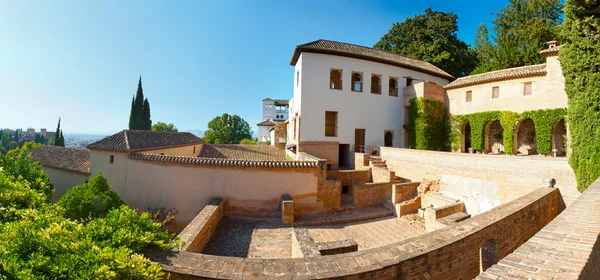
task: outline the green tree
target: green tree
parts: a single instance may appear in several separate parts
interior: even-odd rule
[[[52,141],[52,145],[57,146],[65,146],[64,139],[64,135],[63,137],[62,131],[60,127],[61,121],[60,117],[59,119],[53,142]]]
[[[257,140],[253,139],[249,139],[248,138],[241,140],[239,144],[252,145],[257,145]]]
[[[562,40],[565,44],[561,47],[559,55],[563,74],[565,78],[565,89],[568,99],[567,117],[568,117],[572,154],[569,161],[576,175],[579,190],[583,191],[600,176],[600,109],[600,43],[600,17],[600,4],[596,1],[574,0],[567,0],[565,6],[565,21],[561,31]]]
[[[216,117],[208,123],[208,130],[205,132],[204,139],[207,143],[220,144],[238,144],[241,140],[252,137],[252,133],[248,123],[237,115],[233,115],[223,114],[222,116]]]
[[[134,130],[151,130],[152,125],[150,113],[150,105],[148,99],[144,97],[141,77],[140,75],[137,91],[135,96],[132,101],[130,116],[129,125],[129,129]]]
[[[401,54],[428,62],[444,70],[455,77],[459,77],[467,75],[472,72],[478,64],[476,53],[464,42],[457,38],[458,27],[457,22],[458,16],[452,13],[447,13],[435,11],[428,7],[423,14],[417,15],[412,18],[407,18],[404,22],[394,23],[391,29],[373,46],[376,48]]]
[[[489,33],[486,25],[482,23],[477,29],[475,38],[474,43],[474,49],[477,55],[479,61],[479,65],[471,74],[471,75],[483,73],[493,70],[493,63],[494,49],[493,45],[489,42]]]
[[[174,132],[178,132],[178,130],[172,123],[166,124],[168,123],[158,122],[157,123],[152,125],[152,131],[157,131]]]
[[[125,205],[125,202],[120,198],[118,194],[110,190],[111,188],[110,184],[106,178],[100,174],[92,178],[86,183],[74,187],[70,189],[61,197],[57,203],[65,209],[65,215],[70,218],[76,220],[90,218],[105,217],[109,210]]]
[[[558,25],[560,25],[562,12],[561,7],[561,0],[509,0],[509,4],[498,12],[494,21],[494,31],[497,36],[494,41],[495,45],[495,51],[493,59],[493,70],[543,63],[545,59],[540,56],[538,52],[545,48],[545,43],[549,41],[557,39],[558,31]]]

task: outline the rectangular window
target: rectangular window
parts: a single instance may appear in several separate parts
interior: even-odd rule
[[[532,82],[527,82],[523,84],[525,85],[524,86],[523,95],[526,96],[532,95]]]
[[[325,114],[325,136],[332,137],[333,137],[337,136],[337,112],[330,111],[326,111]]]
[[[114,155],[110,155],[109,158],[109,163],[112,164],[114,163]]]
[[[498,99],[499,97],[499,87],[497,86],[495,87],[493,87],[492,90],[492,99]]]
[[[194,146],[193,149],[193,153],[195,156],[196,150],[196,146]]]
[[[472,91],[467,91],[466,94],[466,102],[471,102],[472,100]]]

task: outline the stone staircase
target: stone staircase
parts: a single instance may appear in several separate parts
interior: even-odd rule
[[[384,161],[381,157],[373,156],[369,156],[369,166],[374,167],[381,167],[385,168],[389,170],[389,169],[385,160]],[[411,180],[404,178],[403,178],[399,176],[395,176],[394,182],[393,180],[392,182],[393,184],[398,183],[410,182]]]

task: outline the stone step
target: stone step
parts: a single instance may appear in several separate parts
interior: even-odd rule
[[[294,226],[303,226],[322,225],[341,224],[364,221],[374,219],[391,216],[394,216],[393,211],[382,206],[377,206],[375,207],[363,208],[343,211],[339,212],[334,212],[310,215],[297,215],[295,218],[295,222]]]

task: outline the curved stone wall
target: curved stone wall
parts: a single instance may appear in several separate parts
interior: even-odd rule
[[[253,259],[215,256],[186,252],[153,252],[146,255],[160,263],[165,271],[170,273],[172,279],[203,279],[208,278],[231,279],[258,277],[267,279],[284,277],[307,279],[325,278],[364,279],[405,279],[412,278],[439,279],[471,279],[479,275],[481,263],[481,247],[492,239],[497,252],[485,252],[484,256],[496,253],[497,259],[501,259],[512,252],[557,216],[560,190],[552,188],[539,188],[528,194],[511,202],[497,207],[487,212],[446,228],[387,246],[339,255],[308,258],[282,259]]]

